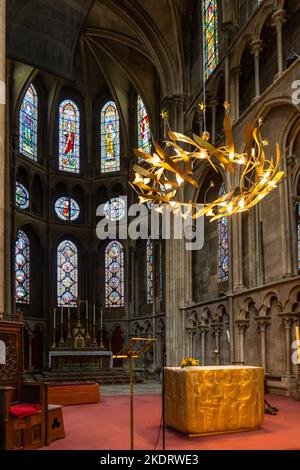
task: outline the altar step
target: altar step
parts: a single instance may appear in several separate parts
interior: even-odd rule
[[[128,384],[130,380],[128,371],[122,368],[112,368],[114,369],[91,370],[87,369],[83,370],[59,370],[48,372],[43,372],[40,374],[35,374],[34,377],[35,380],[44,382],[53,383],[82,382],[96,382],[102,385],[124,384]],[[143,381],[139,376],[135,376],[135,383],[142,383]]]

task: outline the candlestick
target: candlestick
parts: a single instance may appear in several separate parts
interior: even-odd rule
[[[105,348],[103,342],[103,311],[101,308],[100,315],[100,344],[99,349],[101,350],[105,350]]]
[[[68,328],[67,339],[70,340],[71,338],[71,328],[70,313],[70,307],[69,305],[67,310],[68,322]]]
[[[56,308],[54,308],[53,326],[53,336],[52,349],[56,349]]]
[[[63,345],[65,344],[63,334],[63,306],[61,306],[61,315],[60,332],[60,338],[59,345]]]
[[[97,346],[96,331],[96,307],[97,306],[93,305],[93,330],[92,328],[93,335],[92,344],[95,346]]]
[[[89,319],[88,304],[88,300],[86,300],[86,340],[88,341],[90,340],[89,327]]]

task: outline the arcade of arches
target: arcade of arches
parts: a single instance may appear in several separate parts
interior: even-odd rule
[[[243,127],[261,115],[270,144],[266,151],[272,154],[276,141],[287,150],[282,165],[284,172],[292,169],[300,155],[300,108],[292,99],[295,81],[300,79],[300,2],[296,0],[223,0],[219,1],[183,0],[157,1],[128,0],[60,1],[60,7],[35,9],[35,1],[28,2],[0,0],[0,81],[6,84],[6,93],[0,89],[0,310],[8,319],[22,311],[25,324],[25,369],[32,373],[47,369],[49,350],[54,340],[60,342],[60,314],[75,316],[78,298],[85,300],[91,323],[95,311],[95,338],[98,345],[101,336],[105,347],[116,354],[131,336],[155,336],[158,340],[151,354],[137,366],[153,372],[159,367],[165,350],[168,365],[177,366],[183,357],[195,356],[205,365],[241,363],[264,366],[269,391],[296,397],[299,380],[298,366],[292,363],[292,344],[295,339],[295,326],[300,316],[300,173],[295,172],[275,191],[249,212],[213,223],[204,222],[205,239],[203,249],[193,252],[185,251],[184,241],[175,240],[123,240],[116,234],[115,239],[99,240],[96,235],[97,207],[101,204],[120,229],[127,206],[138,200],[128,183],[129,175],[136,160],[132,149],[139,147],[151,152],[151,137],[161,143],[167,135],[160,113],[162,109],[168,111],[171,129],[188,134],[202,132],[204,124],[198,105],[203,99],[203,74],[206,82],[207,124],[213,143],[221,145],[223,141],[223,102],[229,100],[237,149],[243,150]],[[190,200],[202,203],[212,180],[216,195],[232,182],[221,168],[218,175],[203,164],[195,170],[200,189],[185,196]],[[53,339],[54,308],[56,312],[56,331]],[[2,13],[6,2],[7,24]]]

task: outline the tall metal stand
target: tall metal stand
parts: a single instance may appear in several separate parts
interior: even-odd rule
[[[130,385],[130,436],[131,450],[134,450],[134,360],[138,358],[143,354],[145,354],[153,345],[156,339],[150,338],[132,338],[122,349],[118,354],[113,356],[113,358],[118,359],[129,359]]]

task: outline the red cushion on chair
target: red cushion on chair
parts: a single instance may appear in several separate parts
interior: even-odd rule
[[[40,405],[36,404],[20,403],[21,404],[17,404],[10,407],[10,412],[12,416],[17,417],[24,417],[36,414],[40,411],[41,411]]]

